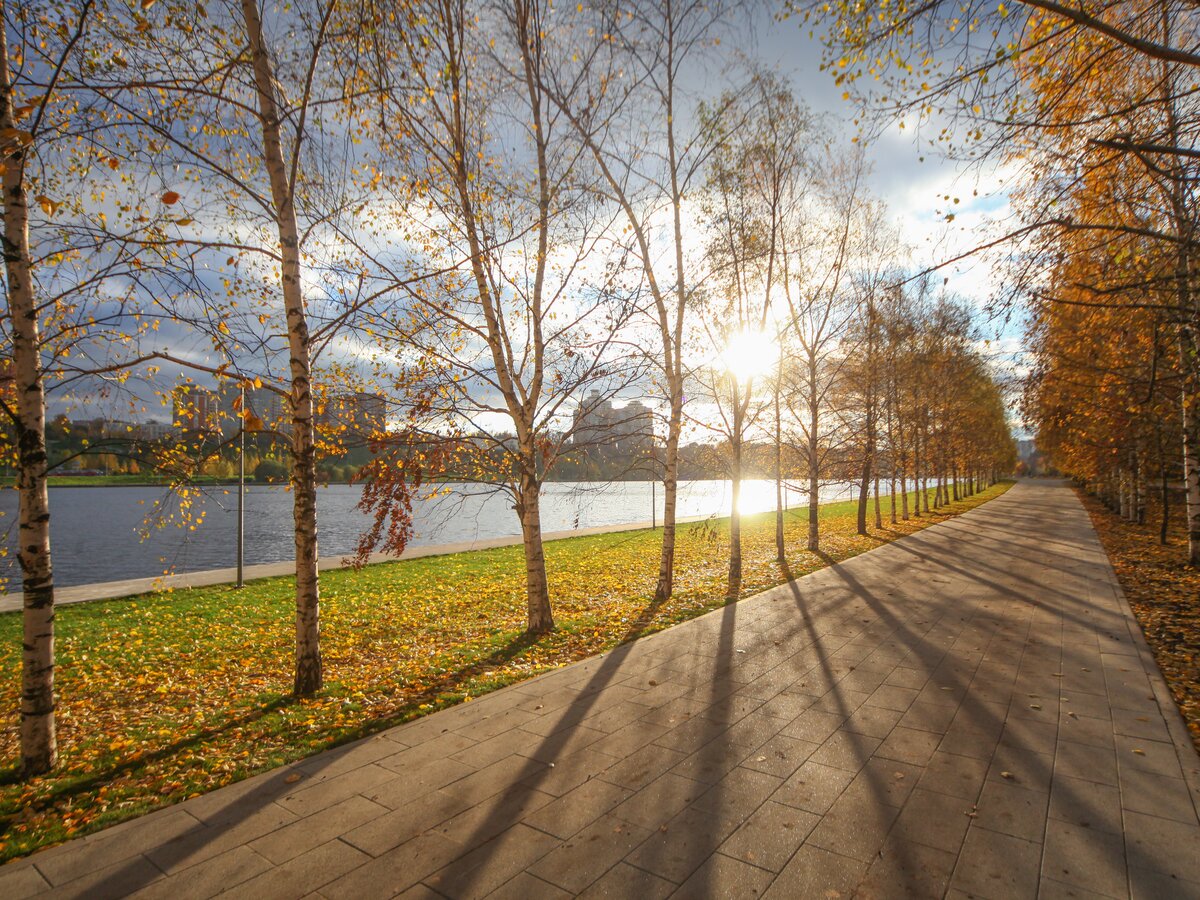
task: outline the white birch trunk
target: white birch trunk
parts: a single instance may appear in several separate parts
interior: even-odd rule
[[[12,359],[16,393],[16,438],[18,453],[18,557],[22,578],[23,602],[23,643],[20,706],[20,743],[23,774],[30,776],[49,772],[57,763],[55,708],[54,592],[50,537],[50,515],[46,477],[48,464],[45,439],[45,397],[41,361],[41,343],[28,236],[28,200],[24,180],[27,146],[18,140],[4,162],[4,228],[3,241],[12,337]],[[12,135],[16,129],[6,33],[0,36],[0,130]]]
[[[254,75],[262,134],[264,160],[269,179],[281,250],[281,286],[286,317],[290,361],[293,471],[292,476],[296,579],[295,654],[294,694],[304,696],[320,690],[324,682],[320,645],[320,625],[316,498],[316,463],[309,332],[302,286],[298,228],[294,203],[294,188],[285,161],[271,60],[265,47],[257,0],[241,0]]]

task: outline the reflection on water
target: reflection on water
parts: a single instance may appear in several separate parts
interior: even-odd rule
[[[203,521],[192,530],[171,526],[152,530],[144,541],[138,537],[148,513],[165,498],[162,488],[116,486],[112,487],[52,487],[50,493],[56,583],[65,586],[160,575],[166,570],[185,572],[233,566],[236,559],[236,490],[209,488],[202,503]],[[582,483],[545,484],[541,508],[544,529],[549,532],[652,520],[652,497],[655,519],[662,523],[663,489],[648,482]],[[449,485],[441,496],[427,497],[414,504],[415,535],[411,543],[416,546],[520,535],[519,523],[508,496],[483,485]],[[286,488],[266,485],[247,487],[245,527],[245,560],[248,565],[284,561],[293,557],[292,498]],[[351,554],[369,519],[356,507],[362,490],[358,486],[332,485],[318,491],[319,544],[322,557]],[[726,515],[730,512],[731,484],[725,480],[680,482],[678,517],[683,518]],[[8,579],[18,578],[15,554],[17,494],[12,490],[0,491],[0,526],[5,532],[10,555],[3,561]],[[774,482],[749,480],[742,482],[741,510],[743,514],[775,509]],[[822,487],[822,502],[851,495],[849,487],[832,484]],[[789,493],[789,506],[804,505],[804,495]]]

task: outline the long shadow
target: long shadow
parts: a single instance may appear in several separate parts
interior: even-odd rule
[[[834,669],[821,645],[821,639],[798,580],[789,578],[787,584],[801,618],[801,623],[807,634],[811,647],[815,649],[823,676],[829,680],[831,687],[825,696],[832,696],[837,708],[837,713],[843,720],[835,733],[840,732],[842,727],[854,712],[837,686],[840,679],[834,679]],[[878,805],[884,805],[886,795],[885,782],[880,772],[867,766],[873,755],[873,751],[865,756],[858,754],[856,760],[860,764],[855,779],[862,775],[869,791],[875,798]],[[897,848],[903,870],[907,870],[915,861],[905,844]],[[832,570],[838,571],[841,565],[825,552],[819,549],[813,552]]]
[[[26,804],[29,809],[41,810],[51,806],[59,800],[84,793],[119,776],[133,772],[148,764],[167,758],[182,750],[195,747],[230,730],[242,727],[258,720],[271,713],[292,705],[296,700],[290,696],[283,696],[254,709],[242,716],[229,719],[220,725],[206,728],[147,753],[121,761],[93,772],[87,776],[65,782],[52,788],[50,792]],[[0,785],[11,785],[19,783],[22,777],[19,770],[11,770],[0,779]],[[6,821],[0,831],[0,837],[7,833],[7,827],[10,823]]]
[[[743,818],[731,807],[738,799],[730,795],[726,779],[742,760],[738,758],[733,766],[726,765],[732,753],[741,751],[727,745],[727,735],[735,723],[734,706],[728,699],[735,692],[722,687],[722,676],[732,674],[735,657],[735,638],[738,601],[730,601],[719,612],[721,620],[712,674],[707,686],[707,711],[701,716],[714,723],[715,735],[685,759],[701,772],[714,772],[716,781],[673,819],[687,816],[688,840],[704,854],[704,860],[688,859],[691,870],[681,874],[680,881],[688,883],[693,896],[714,896],[713,869],[704,865],[728,835],[739,826]],[[669,855],[673,840],[672,825],[668,822],[666,831],[650,837],[642,846],[648,848],[640,863],[654,871],[662,869],[654,863]]]
[[[501,848],[500,836],[521,821],[526,814],[517,804],[515,808],[502,801],[513,789],[534,790],[548,778],[551,770],[540,760],[559,758],[573,736],[578,725],[599,701],[604,688],[613,683],[626,659],[637,645],[633,642],[663,603],[653,599],[641,611],[623,635],[618,646],[609,652],[579,692],[578,696],[558,713],[558,725],[541,742],[518,773],[511,777],[510,784],[487,802],[493,803],[490,812],[461,842],[462,852],[458,858],[472,856],[469,869],[455,868],[453,862],[443,870],[452,868],[453,885],[436,887],[435,890],[450,890],[455,896],[469,894]],[[724,608],[723,616],[730,617],[734,603]],[[726,628],[722,627],[723,645]],[[732,635],[727,642],[732,648]]]
[[[1033,605],[1048,612],[1053,612],[1078,625],[1089,627],[1095,627],[1097,623],[1093,620],[1059,609],[1050,608],[1043,601],[1031,596],[1030,592],[1021,591],[995,580],[985,577],[975,570],[952,564],[941,558],[936,558],[915,549],[910,544],[903,541],[895,541],[890,545],[917,558],[923,562],[962,576],[980,584],[988,590],[1013,600]],[[1064,601],[1072,601],[1072,597],[1043,583],[1008,572],[1006,577],[1029,585],[1031,591],[1060,597]]]
[[[420,704],[459,687],[472,678],[517,659],[540,642],[537,637],[522,633],[481,659],[476,659],[430,683],[394,714],[371,721],[362,728],[347,732],[315,758],[319,760],[315,765],[306,764],[306,778],[333,762],[339,747],[395,726],[407,720]],[[293,704],[295,699],[285,695],[242,716],[230,719],[219,726],[207,728],[133,759],[129,759],[63,785],[38,802],[34,808],[44,808],[64,798],[84,793],[121,775],[134,772],[148,764],[168,758],[182,750],[197,747],[228,731],[242,727]],[[273,776],[260,787],[231,801],[231,805],[248,815],[266,806],[279,794],[296,790],[290,783],[284,789]],[[167,858],[176,863],[197,852],[203,844],[217,838],[223,830],[203,824],[168,842],[163,847],[187,847],[178,860],[169,854]],[[136,856],[91,890],[98,893],[117,886],[141,887],[150,880],[139,874],[145,870],[139,863],[140,856]],[[626,645],[642,635],[665,602],[654,599],[644,606],[619,640],[619,644]],[[289,766],[277,769],[280,779],[290,775]],[[12,783],[18,774],[8,773],[0,783]],[[619,647],[610,653],[610,658],[620,659]]]
[[[231,797],[230,801],[178,835],[146,851],[154,854],[153,865],[147,866],[145,852],[139,852],[87,890],[87,896],[126,896],[159,880],[158,868],[168,872],[196,855],[227,833],[228,828],[267,808],[275,800],[296,790],[295,772],[289,765],[277,769],[251,790]],[[317,763],[306,768],[303,778],[307,780],[338,760],[336,751],[320,755]],[[247,842],[262,835],[247,835]],[[62,887],[70,889],[70,882]]]
[[[853,596],[860,598],[884,621],[893,627],[893,634],[903,635],[904,644],[912,649],[937,650],[940,659],[939,666],[932,668],[922,663],[929,680],[936,675],[939,682],[949,679],[952,690],[961,690],[962,697],[954,719],[956,723],[961,715],[967,726],[983,732],[996,734],[996,748],[1000,747],[1007,718],[1001,719],[996,712],[970,690],[970,683],[954,674],[954,669],[944,670],[941,665],[948,657],[953,659],[952,647],[943,649],[934,645],[895,614],[886,603],[859,581],[848,568],[829,559],[830,569],[847,585]],[[1048,764],[1029,747],[1013,746],[1013,750],[1021,754],[1034,779],[1048,784],[1047,804],[1051,790],[1067,798],[1064,808],[1091,809],[1090,798],[1069,787],[1069,782],[1053,779],[1053,756]],[[1156,861],[1149,859],[1143,850],[1126,846],[1127,864],[1131,867],[1138,865],[1154,867]],[[1020,660],[1013,663],[1013,682],[1009,690],[1008,707],[1012,704],[1022,672]],[[1054,719],[1056,747],[1061,737],[1061,709]],[[992,620],[992,640],[1003,619],[992,614],[984,620]],[[972,672],[977,672],[988,652],[981,646],[980,662]],[[1067,648],[1059,644],[1060,662],[1067,658]],[[906,842],[902,840],[893,842],[893,848],[902,848]],[[931,657],[916,653],[915,658],[924,660]],[[988,764],[990,769],[995,757],[995,749]],[[1032,630],[1037,624],[1030,622],[1027,629]],[[1059,615],[1065,617],[1065,610],[1059,610]],[[983,611],[976,607],[976,615]],[[937,562],[923,556],[926,561]]]
[[[474,676],[515,659],[537,643],[537,639],[523,633],[484,658],[476,660],[444,676],[417,695],[396,715],[371,722],[368,727],[347,733],[343,742],[331,746],[315,756],[304,758],[306,779],[336,760],[337,748],[394,726],[427,698],[434,697]],[[150,753],[95,773],[80,781],[73,781],[52,793],[35,808],[43,808],[62,798],[85,792],[119,775],[135,771],[148,763],[167,758],[181,750],[197,746],[229,730],[243,726],[295,703],[294,697],[286,696],[267,704],[248,715],[227,721],[219,727],[209,728]],[[261,787],[232,801],[230,805],[249,815],[263,808],[280,794],[295,790],[295,786],[272,777]],[[210,842],[218,837],[222,829],[201,825],[162,845],[188,847],[185,856],[171,861],[178,862],[197,851],[196,838],[204,836]],[[132,885],[131,879],[140,881],[138,857],[134,857],[127,866],[120,869],[91,890],[102,894],[107,887]],[[281,779],[293,774],[287,765],[275,770]]]

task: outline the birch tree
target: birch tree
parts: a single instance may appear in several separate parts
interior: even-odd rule
[[[729,129],[716,130],[710,127],[726,113],[714,108],[703,123],[692,115],[696,98],[689,85],[704,81],[703,67],[737,15],[754,7],[738,0],[639,0],[630,4],[605,1],[585,9],[573,35],[578,48],[574,63],[555,78],[548,95],[567,118],[601,174],[605,197],[618,207],[632,235],[650,299],[648,315],[659,344],[654,362],[667,411],[662,463],[664,502],[661,555],[655,598],[660,603],[673,594],[679,454],[686,380],[688,311],[696,285],[705,281],[688,235],[694,226],[688,203],[702,186],[705,163]]]
[[[809,178],[805,199],[783,225],[782,292],[787,305],[787,336],[796,349],[796,379],[788,396],[788,412],[796,433],[792,440],[807,467],[808,523],[807,550],[816,551],[820,548],[819,515],[820,487],[834,430],[826,420],[846,357],[842,345],[855,310],[848,283],[863,225],[861,187],[863,161],[860,153],[851,154],[848,160],[838,160],[832,145],[827,148]]]
[[[165,298],[164,316],[207,325],[212,337],[211,365],[198,365],[163,347],[153,356],[221,376],[251,377],[280,387],[288,399],[295,550],[295,695],[309,695],[322,688],[316,492],[316,437],[314,417],[314,358],[347,312],[338,285],[331,288],[317,263],[344,255],[341,226],[360,203],[354,174],[358,161],[347,147],[345,123],[336,118],[344,97],[329,58],[335,26],[349,31],[351,15],[336,0],[261,8],[257,0],[230,0],[215,7],[150,8],[111,19],[103,36],[129,49],[129,70],[110,80],[83,71],[79,73],[116,113],[135,125],[143,148],[140,163],[161,186],[157,202],[177,212],[159,239],[189,261],[178,292]],[[312,325],[313,285],[321,285],[319,344]],[[285,360],[282,372],[272,375],[279,358]]]
[[[383,340],[406,334],[419,358],[424,399],[418,405],[427,439],[456,444],[448,462],[456,475],[500,487],[509,493],[521,524],[524,551],[527,632],[538,635],[555,627],[542,541],[541,492],[546,475],[571,442],[570,413],[591,389],[613,394],[628,378],[613,349],[629,309],[617,296],[620,265],[611,258],[612,222],[595,201],[590,165],[561,109],[549,98],[550,71],[572,52],[548,5],[538,0],[508,0],[476,5],[459,0],[412,4],[409,18],[381,25],[364,43],[360,68],[376,93],[377,112],[395,138],[385,149],[410,159],[422,182],[401,208],[402,225],[444,274],[433,289],[409,292],[406,315],[394,321]],[[374,498],[385,509],[396,497],[382,489]],[[399,486],[401,481],[381,469],[376,475]],[[399,197],[411,187],[406,183],[394,185]]]

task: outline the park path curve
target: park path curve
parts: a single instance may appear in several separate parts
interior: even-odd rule
[[[1199,761],[1078,498],[1061,482],[1024,482],[973,512],[606,654],[0,868],[0,896],[207,897],[225,889],[246,897],[597,897],[1067,897],[1200,897]]]

